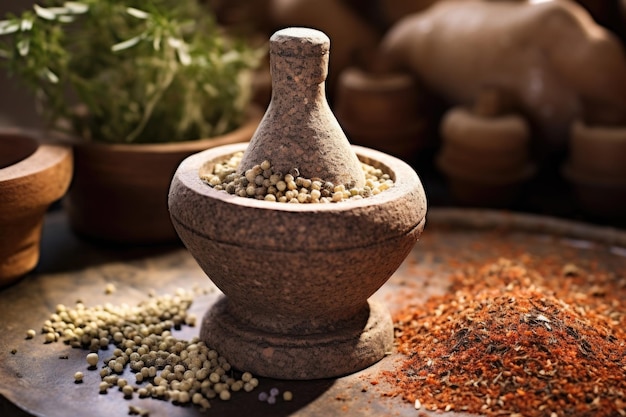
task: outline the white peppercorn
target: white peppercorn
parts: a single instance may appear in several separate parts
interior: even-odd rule
[[[93,352],[91,353],[90,353],[86,356],[86,360],[88,364],[90,367],[94,367],[98,364],[99,358],[98,354]]]

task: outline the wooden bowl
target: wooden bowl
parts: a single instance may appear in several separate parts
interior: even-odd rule
[[[15,281],[36,267],[39,259],[41,232],[45,214],[51,204],[62,197],[68,189],[72,175],[72,155],[71,148],[61,145],[44,143],[40,135],[35,132],[12,129],[2,129],[0,133],[0,286],[5,286]]]

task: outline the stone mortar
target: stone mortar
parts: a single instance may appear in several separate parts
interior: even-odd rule
[[[169,209],[174,226],[185,245],[208,276],[225,293],[225,298],[209,310],[202,324],[201,337],[230,361],[236,368],[248,370],[263,376],[286,379],[312,379],[339,376],[365,368],[379,360],[393,348],[393,326],[387,309],[368,300],[392,275],[412,249],[424,228],[426,209],[424,190],[415,171],[401,160],[371,149],[353,146],[353,150],[360,160],[382,169],[392,177],[395,186],[377,195],[362,199],[329,204],[286,204],[239,197],[212,188],[200,179],[200,174],[239,151],[244,151],[248,145],[244,143],[210,149],[185,159],[174,175],[169,194]]]

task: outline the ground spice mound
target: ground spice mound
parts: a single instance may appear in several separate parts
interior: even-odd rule
[[[492,416],[626,416],[626,325],[623,302],[623,279],[602,275],[599,284],[574,265],[564,265],[558,276],[549,277],[509,259],[501,259],[495,262],[460,272],[453,277],[452,291],[444,295],[432,297],[424,304],[408,308],[394,316],[398,350],[406,356],[398,373],[385,372],[384,377],[396,388],[387,395],[399,395],[419,407],[430,410],[453,410]]]

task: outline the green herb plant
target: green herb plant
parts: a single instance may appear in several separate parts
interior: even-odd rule
[[[0,23],[0,64],[5,66],[10,74],[35,93],[46,121],[53,127],[69,126],[73,134],[88,140],[115,143],[145,143],[182,141],[217,136],[233,130],[244,121],[251,98],[251,78],[264,53],[263,47],[254,47],[244,40],[231,36],[217,25],[210,10],[193,0],[83,0],[79,2],[46,0],[18,16],[9,14]]]

